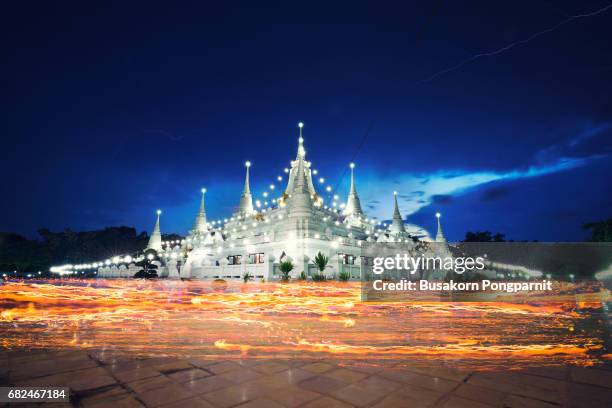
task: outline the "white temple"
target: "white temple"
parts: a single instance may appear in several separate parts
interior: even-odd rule
[[[407,230],[399,209],[396,191],[394,195],[394,210],[391,224],[386,228],[378,222],[368,218],[363,212],[355,183],[355,165],[350,163],[350,189],[343,209],[326,204],[314,187],[312,163],[307,160],[302,133],[303,124],[299,123],[298,151],[289,169],[285,170],[288,176],[286,187],[278,197],[268,199],[275,204],[269,208],[258,209],[254,206],[250,186],[250,162],[246,162],[246,174],[243,188],[235,212],[222,223],[208,222],[205,205],[206,189],[202,189],[201,203],[192,229],[183,241],[162,242],[160,227],[160,210],[145,253],[155,251],[160,259],[159,272],[162,277],[202,279],[240,279],[247,274],[258,279],[273,280],[279,278],[279,263],[283,260],[290,260],[295,266],[290,276],[297,277],[303,272],[310,277],[318,270],[312,260],[319,251],[331,258],[324,274],[331,278],[336,277],[341,272],[349,272],[352,279],[359,279],[362,266],[368,263],[368,259],[362,256],[362,247],[365,242],[404,242],[410,245],[419,238]],[[105,264],[98,269],[98,277],[120,277],[132,276],[139,268],[132,264],[121,269]],[[437,242],[446,242],[441,227],[438,213],[438,223]]]

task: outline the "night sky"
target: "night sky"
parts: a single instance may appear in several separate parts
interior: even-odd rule
[[[2,185],[0,203],[0,231],[15,231],[35,238],[38,228],[86,230],[126,224],[150,232],[157,208],[163,209],[162,232],[186,233],[194,221],[201,186],[207,188],[207,211],[210,219],[225,218],[238,203],[244,176],[244,161],[252,161],[252,185],[256,198],[280,177],[297,150],[298,122],[303,120],[307,157],[326,180],[318,189],[330,185],[344,198],[348,187],[348,163],[356,161],[358,191],[367,214],[383,219],[391,218],[393,189],[400,193],[400,206],[408,221],[434,231],[434,213],[440,210],[448,239],[461,240],[467,230],[487,230],[504,233],[510,239],[581,241],[588,235],[580,225],[612,217],[612,7],[588,17],[569,18],[574,15],[589,14],[609,6],[603,1],[431,2],[322,2],[199,2],[98,2],[16,2],[4,4],[0,19],[2,53],[0,73]]]

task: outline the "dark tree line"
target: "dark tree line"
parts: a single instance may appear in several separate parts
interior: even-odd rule
[[[602,221],[583,224],[583,229],[591,231],[591,235],[590,242],[612,242],[612,218]]]
[[[76,232],[68,229],[62,232],[53,232],[46,229],[39,230],[40,239],[28,239],[15,233],[0,233],[0,271],[16,271],[21,272],[48,271],[50,266],[68,263],[76,264],[100,261],[118,255],[134,254],[143,251],[147,244],[149,237],[146,232],[137,233],[135,228],[127,227],[111,227],[101,230],[94,231]],[[179,235],[172,234],[163,237],[168,240],[180,239]]]
[[[606,219],[608,220],[583,224],[582,229],[591,231],[591,237],[586,241],[595,242],[612,242],[612,218]],[[514,242],[514,240],[506,240],[504,234],[498,233],[493,234],[491,231],[467,231],[463,242]]]

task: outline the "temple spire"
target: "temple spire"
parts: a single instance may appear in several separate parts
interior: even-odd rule
[[[354,172],[355,164],[351,162],[350,166],[351,172],[351,176],[350,187],[345,213],[347,215],[359,216],[364,214],[363,213],[360,203],[360,200],[356,191],[355,185]]]
[[[394,212],[393,217],[392,224],[390,229],[392,233],[404,233],[405,229],[404,222],[400,213],[397,198],[397,192],[394,192]]]
[[[157,210],[157,217],[152,234],[151,235],[146,249],[152,249],[156,251],[162,251],[162,244],[160,228],[160,220],[161,210]]]
[[[442,230],[440,219],[442,215],[438,212],[436,213],[437,223],[437,232],[435,241],[438,242],[442,243],[446,243],[447,242]]]
[[[238,211],[243,215],[249,215],[254,212],[253,208],[252,196],[250,190],[249,171],[251,164],[250,160],[245,163],[246,168],[246,172],[244,188],[240,200],[239,209]]]
[[[205,198],[206,188],[201,189],[202,195],[200,207],[194,224],[193,231],[197,233],[204,233],[208,231],[207,224],[207,219],[205,209]]]
[[[297,164],[295,180],[291,194],[290,193],[289,212],[290,216],[308,216],[312,214],[313,202],[308,186],[305,171],[306,171],[303,157],[298,157],[298,164]]]

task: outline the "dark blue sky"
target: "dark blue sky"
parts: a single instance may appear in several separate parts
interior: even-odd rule
[[[381,218],[390,218],[392,191],[398,189],[407,221],[433,229],[435,211],[441,211],[449,239],[461,239],[467,230],[491,230],[515,239],[584,240],[580,224],[612,217],[612,79],[612,8],[591,17],[579,18],[498,54],[477,59],[428,81],[430,77],[480,53],[496,50],[559,24],[572,15],[589,13],[607,6],[603,1],[563,2],[351,2],[258,3],[190,2],[179,3],[121,2],[100,4],[39,2],[5,5],[1,18],[2,194],[0,201],[0,231],[16,231],[33,237],[38,228],[87,230],[116,224],[150,230],[156,208],[163,208],[162,231],[184,233],[191,226],[198,205],[199,189],[206,185],[208,212],[212,219],[223,218],[239,201],[245,160],[252,160],[252,184],[258,197],[296,154],[297,121],[303,121],[308,158],[333,187],[344,197],[348,184],[347,163],[356,158],[358,191],[368,212]]]

